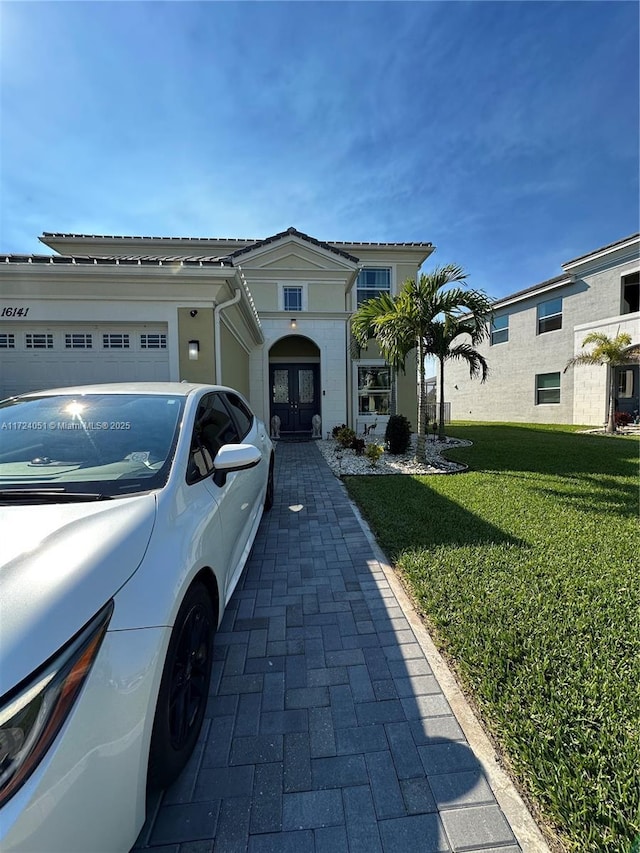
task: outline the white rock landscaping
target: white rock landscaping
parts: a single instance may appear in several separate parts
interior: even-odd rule
[[[403,455],[392,455],[386,450],[374,466],[364,454],[359,456],[352,449],[343,449],[335,439],[317,441],[317,446],[330,468],[337,477],[348,475],[378,475],[401,474],[424,475],[458,473],[466,470],[468,466],[445,459],[441,454],[447,450],[457,446],[470,446],[472,442],[446,437],[442,442],[427,435],[427,465],[415,461],[415,451],[417,436],[413,434],[408,452]],[[377,443],[384,447],[384,441],[372,439],[366,443]]]

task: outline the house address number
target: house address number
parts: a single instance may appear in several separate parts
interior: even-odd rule
[[[0,313],[0,317],[26,317],[29,311],[29,307],[19,306],[6,306],[1,309]]]

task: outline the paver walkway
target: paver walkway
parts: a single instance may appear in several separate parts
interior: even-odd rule
[[[313,443],[279,443],[276,455],[276,503],[262,522],[247,569],[229,605],[215,643],[216,652],[209,709],[199,744],[182,776],[154,807],[135,848],[174,853],[237,851],[285,853],[405,853],[437,851],[473,851],[517,853],[519,846],[434,676],[339,481],[333,476]]]

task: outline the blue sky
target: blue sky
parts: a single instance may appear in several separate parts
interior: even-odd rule
[[[0,252],[48,252],[36,238],[44,231],[148,235],[264,237],[293,226],[321,240],[432,241],[438,248],[426,266],[455,262],[466,268],[471,283],[497,298],[561,273],[560,263],[639,230],[639,5],[634,2],[202,2],[4,2],[0,3],[1,44],[0,59]]]

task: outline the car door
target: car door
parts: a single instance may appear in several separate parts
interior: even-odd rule
[[[230,595],[237,581],[244,562],[245,551],[250,544],[250,538],[263,504],[263,494],[268,472],[269,459],[266,450],[267,436],[263,425],[259,422],[239,395],[231,392],[220,392],[226,404],[236,427],[238,442],[252,444],[260,449],[264,459],[256,466],[227,476],[227,482],[224,487],[232,499],[224,502],[222,514],[223,525],[229,524],[229,530],[237,521],[238,534],[232,550],[231,560],[234,567],[227,594]],[[227,519],[227,512],[239,514],[237,518]]]
[[[252,469],[231,472],[221,479],[213,477],[215,456],[223,445],[240,443],[242,438],[238,424],[233,416],[227,397],[221,392],[212,392],[204,396],[200,402],[195,418],[190,469],[191,476],[201,476],[211,497],[212,503],[217,504],[222,532],[221,540],[211,544],[213,565],[218,574],[223,599],[226,604],[239,575],[241,567],[240,562],[255,519],[257,480]]]

